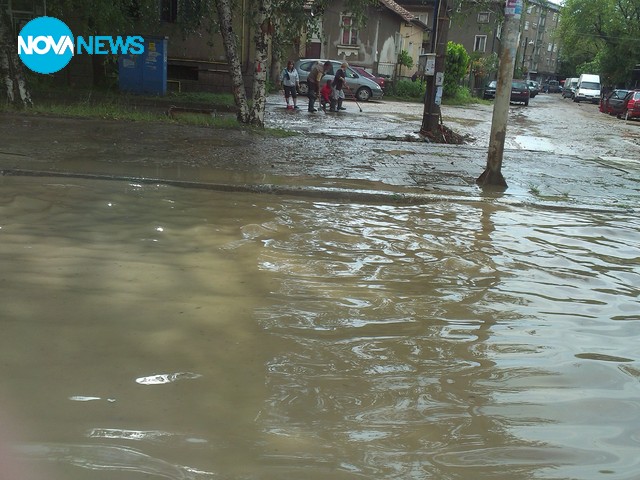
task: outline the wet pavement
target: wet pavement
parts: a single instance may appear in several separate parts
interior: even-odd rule
[[[419,134],[423,108],[421,104],[385,101],[361,103],[347,102],[348,111],[338,114],[308,113],[301,98],[301,110],[285,110],[282,98],[272,94],[267,105],[266,126],[296,131],[301,135],[283,138],[237,131],[177,125],[3,114],[0,118],[0,167],[6,174],[31,172],[139,179],[222,190],[241,190],[389,202],[427,202],[443,196],[475,200],[487,199],[487,194],[474,183],[485,167],[492,111],[492,106],[443,107],[443,124],[469,139],[466,145],[434,144],[420,141]],[[525,203],[545,206],[628,209],[637,207],[640,194],[640,122],[627,122],[599,113],[595,105],[575,104],[556,95],[541,95],[532,100],[529,107],[511,106],[502,172],[510,186],[505,192],[490,194],[496,201]]]

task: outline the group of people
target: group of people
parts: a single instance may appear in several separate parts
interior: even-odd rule
[[[312,68],[307,79],[309,100],[308,111],[312,113],[319,111],[314,107],[319,98],[319,105],[325,113],[328,104],[330,112],[338,112],[347,109],[342,105],[345,98],[344,88],[347,87],[346,82],[346,70],[348,66],[347,62],[343,62],[340,68],[335,72],[333,80],[328,80],[321,88],[320,85],[325,74],[331,71],[332,65],[330,61],[326,61],[322,66],[318,61]],[[300,85],[298,73],[292,61],[288,61],[287,66],[281,73],[280,80],[283,86],[287,108],[300,109],[297,105],[297,91]],[[290,102],[292,99],[293,105]]]

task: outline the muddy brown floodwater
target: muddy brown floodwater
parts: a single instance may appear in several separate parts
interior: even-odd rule
[[[424,206],[346,204],[283,197],[206,191],[117,181],[0,177],[0,298],[2,322],[0,341],[0,433],[20,467],[10,480],[275,479],[437,479],[441,480],[636,479],[640,468],[640,300],[640,222],[634,214],[502,205],[490,202],[436,201]]]

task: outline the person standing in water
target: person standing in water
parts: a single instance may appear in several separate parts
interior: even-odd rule
[[[293,61],[289,60],[286,68],[282,71],[280,79],[283,86],[287,109],[293,108],[294,109],[298,109],[297,102],[297,90],[300,86],[299,81],[299,76],[297,71],[294,67]],[[290,98],[292,98],[293,106],[290,105]]]

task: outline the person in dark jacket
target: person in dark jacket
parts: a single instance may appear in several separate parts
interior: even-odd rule
[[[343,90],[345,86],[346,80],[346,70],[348,66],[347,62],[343,62],[340,67],[335,74],[333,84],[332,83],[333,89],[332,101],[330,107],[330,111],[334,112],[336,111],[347,110],[342,105],[345,95]]]

